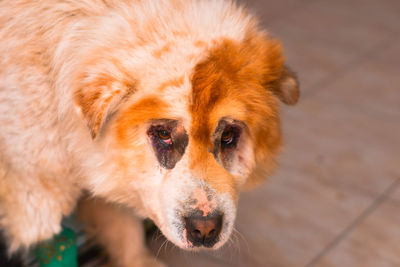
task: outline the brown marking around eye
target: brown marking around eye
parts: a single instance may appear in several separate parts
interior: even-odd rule
[[[238,144],[236,143],[240,142],[241,132],[246,129],[246,126],[242,121],[232,120],[228,118],[222,118],[219,122],[212,136],[214,146],[212,151],[214,158],[228,170],[229,170],[234,152]],[[222,143],[222,136],[225,130],[230,130],[233,138],[232,143],[228,147],[224,147]]]
[[[182,157],[188,144],[189,139],[187,134],[183,127],[179,125],[176,120],[162,119],[158,120],[153,120],[151,125],[148,131],[148,134],[151,139],[153,150],[161,166],[167,169],[173,169],[177,163]],[[157,131],[164,129],[170,133],[172,141],[170,144],[165,142],[158,137]]]

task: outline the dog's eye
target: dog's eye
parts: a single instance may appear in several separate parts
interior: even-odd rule
[[[232,143],[234,136],[233,130],[231,129],[227,129],[229,130],[226,130],[222,133],[221,138],[221,143],[225,144],[229,144]]]
[[[232,126],[228,126],[222,133],[221,136],[221,146],[223,149],[228,148],[234,148],[236,145],[238,141],[240,134],[240,129]]]
[[[157,135],[160,141],[168,145],[173,143],[172,142],[171,133],[169,131],[162,129],[157,131]]]

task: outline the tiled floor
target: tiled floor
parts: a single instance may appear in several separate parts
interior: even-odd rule
[[[276,174],[260,188],[242,195],[236,227],[238,231],[229,245],[221,251],[213,253],[190,254],[181,251],[169,243],[160,248],[162,238],[152,242],[153,251],[171,266],[201,266],[332,267],[375,267],[400,266],[400,0],[273,0],[241,0],[257,12],[268,29],[283,41],[289,65],[299,74],[302,90],[302,99],[296,107],[282,107],[283,125],[286,148],[280,159],[281,165]]]

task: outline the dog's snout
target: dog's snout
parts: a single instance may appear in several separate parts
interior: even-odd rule
[[[194,216],[186,217],[185,219],[187,235],[187,239],[192,242],[194,246],[199,246],[212,247],[218,240],[219,235],[221,231],[222,225],[223,216],[220,214],[215,214],[206,217],[202,216]]]

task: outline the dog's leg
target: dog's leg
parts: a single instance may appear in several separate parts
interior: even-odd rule
[[[122,208],[116,205],[110,204],[98,198],[85,198],[79,202],[78,209],[78,218],[84,225],[86,231],[89,236],[94,238],[101,245],[105,247],[110,257],[110,265],[121,267],[130,267],[165,266],[154,258],[145,246],[143,228],[141,220],[135,217],[132,210]]]
[[[63,187],[49,179],[40,179],[40,177],[28,176],[0,167],[0,229],[3,230],[8,242],[9,252],[14,252],[19,249],[23,248],[27,248],[37,242],[50,238],[61,230],[60,222],[63,216],[69,214],[74,207],[79,193],[74,189]]]

